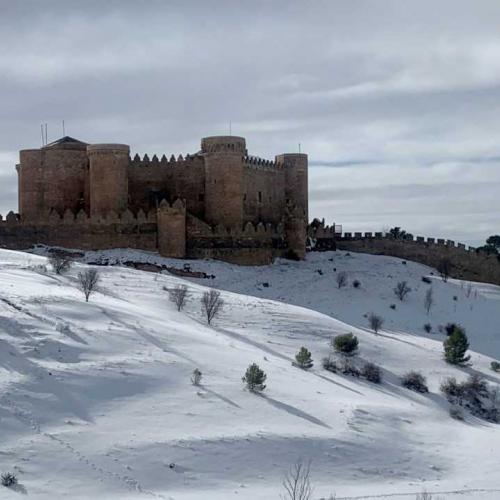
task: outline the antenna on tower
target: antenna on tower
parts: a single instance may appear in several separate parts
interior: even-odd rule
[[[232,123],[230,119],[229,124],[229,135],[232,136]]]
[[[62,121],[62,126],[63,136],[64,138],[66,134],[65,133],[65,123],[64,118]]]
[[[48,136],[47,127],[47,123],[45,123],[45,144],[48,144]]]
[[[301,152],[301,143],[298,143],[299,155]]]
[[[41,130],[42,148],[45,144],[44,137],[43,124],[40,124]]]

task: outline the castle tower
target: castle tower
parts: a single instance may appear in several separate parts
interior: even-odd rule
[[[22,220],[31,221],[46,217],[50,210],[55,210],[61,214],[68,209],[75,211],[85,207],[85,178],[88,161],[86,152],[87,144],[70,137],[66,136],[39,149],[28,149],[20,151],[20,162],[17,168],[18,173],[19,211]]]
[[[103,216],[112,211],[120,213],[126,210],[128,205],[128,166],[130,161],[129,156],[130,149],[128,145],[120,144],[93,144],[86,147],[89,160],[89,181],[90,203],[90,212],[91,216]]]
[[[276,156],[276,162],[282,164],[285,172],[285,199],[287,207],[287,213],[285,219],[285,232],[288,245],[297,257],[301,258],[305,258],[305,248],[307,235],[308,213],[308,158],[307,154],[296,153],[292,154],[284,154]]]
[[[243,164],[246,153],[245,138],[233,136],[215,136],[202,139],[201,149],[205,159],[205,219],[211,224],[221,224],[225,226],[242,226],[243,222]]]
[[[283,165],[285,172],[285,196],[287,205],[291,205],[303,211],[306,226],[308,222],[308,158],[307,154],[297,153],[291,154],[283,154],[276,156],[276,162]]]
[[[165,200],[161,202],[157,210],[158,244],[158,249],[161,256],[174,258],[184,258],[186,254],[186,205],[182,200],[178,199],[171,205]]]

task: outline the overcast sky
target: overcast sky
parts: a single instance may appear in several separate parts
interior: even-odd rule
[[[196,152],[202,136],[228,133],[230,120],[233,134],[246,136],[250,153],[271,158],[282,152],[297,152],[299,143],[310,159],[310,215],[341,223],[345,230],[381,230],[398,224],[415,234],[451,238],[475,245],[500,230],[500,1],[387,1],[208,1],[89,1],[0,1],[0,214],[17,208],[16,164],[19,149],[40,146],[40,122],[48,122],[49,141],[62,135],[61,120],[65,118],[67,134],[88,142],[121,142],[131,144],[132,153],[164,154]]]

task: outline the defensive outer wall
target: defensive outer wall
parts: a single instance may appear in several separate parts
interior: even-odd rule
[[[387,255],[424,264],[436,268],[446,260],[449,264],[450,276],[454,278],[500,285],[500,256],[491,254],[450,240],[409,236],[404,239],[395,239],[390,234],[368,232],[362,233],[337,232],[335,226],[321,226],[317,227],[309,226],[308,233],[313,249],[318,251],[334,249],[380,255]]]

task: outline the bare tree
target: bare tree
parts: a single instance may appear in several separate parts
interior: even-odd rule
[[[285,478],[282,483],[285,493],[281,495],[282,500],[311,500],[313,490],[310,479],[310,467],[311,463],[310,461],[304,464],[300,460],[292,466],[290,470],[286,473]]]
[[[221,295],[219,291],[214,289],[210,289],[209,291],[204,292],[201,298],[201,306],[202,312],[205,316],[209,325],[210,325],[212,320],[217,316],[222,309],[224,303],[220,295]]]
[[[469,282],[466,288],[466,297],[469,298],[471,297],[473,290],[473,288],[472,283]]]
[[[197,367],[193,372],[191,377],[191,381],[194,386],[199,386],[201,382],[202,378],[202,373]]]
[[[412,290],[408,285],[407,281],[402,281],[397,283],[396,287],[393,289],[395,294],[399,299],[401,301],[403,301],[406,297]]]
[[[417,500],[431,500],[433,499],[433,495],[429,493],[424,490],[422,493],[417,494],[416,499]]]
[[[61,275],[68,271],[71,268],[72,262],[69,258],[61,254],[53,253],[47,258],[54,271],[57,275]]]
[[[368,317],[368,321],[371,329],[377,334],[380,329],[382,328],[384,321],[384,319],[380,316],[379,316],[374,313],[370,313]]]
[[[176,287],[168,290],[169,296],[169,300],[176,305],[178,311],[181,311],[185,305],[187,301],[190,296],[187,285],[177,285]]]
[[[430,288],[426,291],[426,294],[424,300],[424,305],[427,315],[429,315],[431,309],[434,303],[433,290],[434,289]]]
[[[437,269],[441,276],[443,281],[447,282],[448,278],[449,278],[452,266],[450,259],[445,257],[439,263],[438,262]]]
[[[79,289],[83,292],[85,296],[86,302],[88,302],[90,295],[96,291],[99,281],[100,277],[99,272],[95,269],[88,269],[83,272],[78,274],[79,285]]]
[[[336,279],[337,285],[339,289],[346,286],[347,284],[347,273],[343,271],[341,272],[340,272],[336,275]]]

